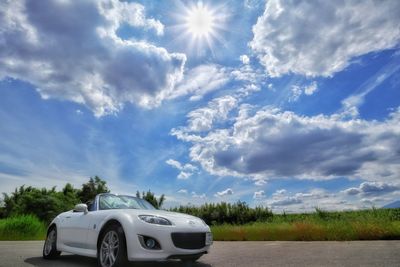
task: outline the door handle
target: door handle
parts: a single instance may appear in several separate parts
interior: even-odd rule
[[[71,218],[71,216],[67,216],[64,218]]]

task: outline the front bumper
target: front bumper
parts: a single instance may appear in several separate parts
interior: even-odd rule
[[[153,225],[143,222],[138,221],[134,228],[134,231],[127,231],[125,230],[126,234],[128,261],[142,261],[165,260],[173,258],[184,258],[190,256],[199,256],[208,252],[210,246],[210,242],[204,243],[204,247],[195,246],[195,249],[178,248],[174,243],[171,235],[174,233],[193,233],[191,234],[199,233],[203,233],[206,238],[206,233],[210,233],[210,230],[208,226],[200,226],[192,227],[175,225],[171,226],[157,225]],[[156,250],[144,248],[140,241],[139,236],[146,236],[155,239],[160,245],[161,249],[156,249]]]

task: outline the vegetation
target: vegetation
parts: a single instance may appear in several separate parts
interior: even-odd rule
[[[260,241],[263,240],[283,240],[302,241],[325,240],[363,240],[386,239],[400,239],[400,209],[376,209],[356,211],[338,212],[329,212],[316,208],[315,213],[291,214],[274,214],[266,208],[259,207],[251,208],[244,202],[238,202],[234,204],[225,203],[211,204],[205,204],[199,207],[191,206],[182,206],[171,210],[186,213],[196,216],[201,217],[207,224],[211,225],[215,240],[225,240],[229,241],[242,240]]]
[[[242,241],[247,240],[252,241],[273,240],[290,241],[305,241],[328,240],[342,241],[349,240],[400,239],[400,209],[373,209],[371,210],[340,212],[328,212],[320,210],[318,212],[307,214],[286,214],[269,216],[266,220],[243,224],[216,224],[211,226],[212,231],[214,236],[214,240],[225,241]],[[12,217],[0,220],[0,240],[36,240],[45,238],[46,224],[33,215],[23,215],[16,217]],[[197,208],[191,207],[192,210]]]
[[[339,212],[328,212],[317,209],[315,213],[307,214],[289,214],[275,215],[263,222],[257,222],[244,225],[239,225],[225,224],[212,226],[212,230],[215,240],[224,240],[228,241],[247,240],[255,241],[270,240],[297,241],[336,240],[334,241],[355,240],[400,239],[400,209],[377,209],[357,211]]]
[[[201,218],[211,227],[215,240],[297,240],[301,241],[324,240],[361,240],[384,239],[400,239],[400,209],[375,209],[358,211],[338,212],[328,212],[317,208],[314,213],[302,214],[274,214],[267,208],[261,207],[251,208],[244,202],[239,201],[235,203],[212,203],[199,206],[181,206],[170,210],[190,214]],[[99,193],[109,192],[105,181],[96,176],[82,185],[82,189],[76,189],[69,183],[60,191],[56,191],[55,187],[49,189],[20,186],[11,195],[5,194],[0,206],[0,240],[30,240],[41,239],[45,237],[47,224],[58,214],[64,211],[72,209],[76,203],[85,203]],[[141,194],[137,191],[136,196],[147,200],[157,208],[161,208],[166,198],[162,194],[158,199],[150,190]]]
[[[46,232],[46,225],[35,216],[31,215],[24,215],[16,217],[12,217],[0,220],[0,240],[41,240],[45,238]]]
[[[145,193],[146,192],[142,192],[142,196],[141,196],[139,191],[136,192],[136,197],[141,198],[146,200],[154,206],[155,208],[160,209],[162,206],[165,200],[165,196],[163,193],[157,200],[157,198],[150,190]]]
[[[111,191],[107,188],[106,183],[107,182],[103,180],[97,176],[93,177],[95,178],[90,178],[88,182],[82,185],[82,189],[77,191],[77,195],[82,203],[86,203],[90,200],[94,199],[97,194],[102,193],[108,193]]]
[[[224,202],[215,204],[213,203],[207,203],[199,207],[193,206],[181,206],[170,210],[173,211],[190,214],[202,218],[208,225],[231,224],[243,224],[251,222],[261,221],[265,221],[270,220],[273,216],[272,212],[267,208],[261,207],[251,208],[244,202],[239,201],[233,204]]]
[[[106,185],[106,181],[97,176],[90,178],[88,182],[83,184],[81,189],[75,189],[71,184],[67,183],[61,191],[56,191],[56,187],[49,189],[44,188],[40,189],[29,186],[21,186],[10,194],[3,193],[3,199],[0,203],[0,240],[41,240],[45,238],[47,226],[52,219],[60,213],[72,209],[77,203],[85,203],[94,198],[97,194],[110,192]],[[138,191],[137,196],[145,199],[151,203],[157,208],[161,207],[166,197],[162,195],[158,198],[149,190],[147,193],[143,192],[141,197]]]
[[[86,203],[89,199],[93,199],[96,194],[100,193],[109,192],[105,182],[96,176],[94,178],[90,178],[88,182],[83,184],[81,189],[74,189],[72,185],[68,183],[65,186],[61,191],[56,191],[55,187],[49,190],[45,188],[40,189],[29,186],[30,187],[21,186],[18,188],[10,195],[3,193],[3,206],[0,210],[0,218],[7,218],[22,215],[33,215],[40,219],[47,224],[58,214],[64,211],[71,210],[77,203]]]

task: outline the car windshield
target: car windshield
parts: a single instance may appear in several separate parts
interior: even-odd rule
[[[105,195],[100,195],[99,200],[99,209],[101,210],[116,209],[136,209],[155,210],[155,209],[150,203],[145,200],[135,197],[123,195],[103,194]]]

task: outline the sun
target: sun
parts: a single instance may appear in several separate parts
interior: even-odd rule
[[[209,50],[214,57],[216,52],[213,48],[217,43],[225,45],[223,34],[226,30],[225,26],[228,16],[226,10],[225,4],[215,5],[211,5],[202,1],[192,2],[183,2],[177,1],[179,5],[178,9],[175,13],[176,18],[178,23],[171,27],[175,35],[174,41],[178,47],[186,46],[186,51],[192,55],[203,56],[207,55]]]
[[[211,10],[200,1],[197,5],[188,10],[186,17],[186,26],[188,31],[193,37],[198,38],[207,38],[212,34],[215,29],[215,16]]]

